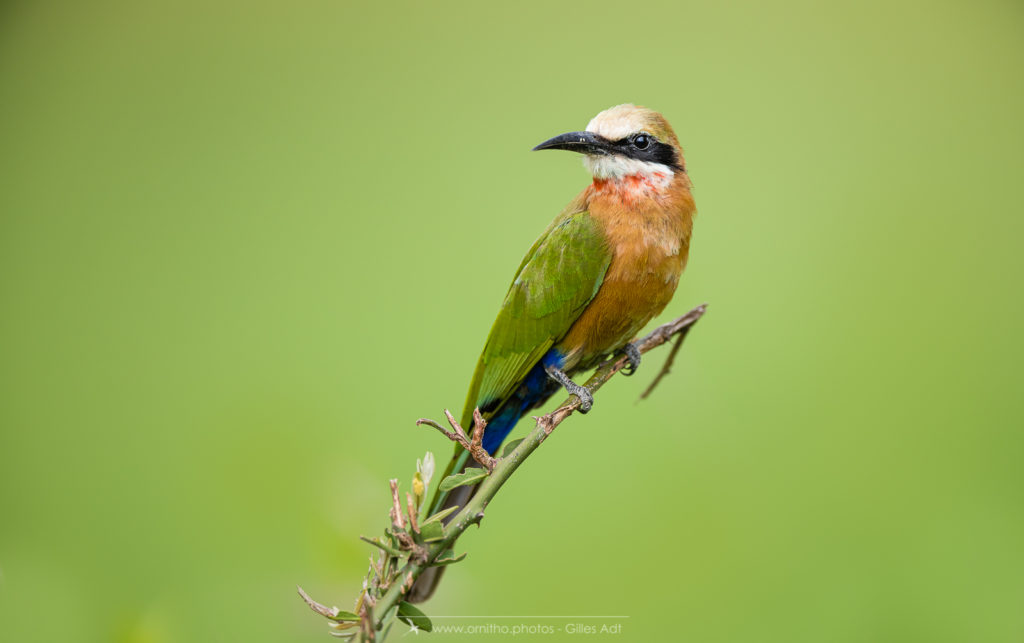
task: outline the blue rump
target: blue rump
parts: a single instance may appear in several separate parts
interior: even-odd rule
[[[545,367],[553,366],[561,370],[565,357],[553,347],[531,369],[512,395],[495,415],[489,421],[482,440],[482,445],[487,452],[493,455],[527,410],[544,402],[553,392]]]

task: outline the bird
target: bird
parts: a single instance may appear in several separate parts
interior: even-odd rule
[[[529,249],[514,276],[477,362],[461,419],[463,427],[472,427],[475,408],[487,422],[481,446],[493,455],[523,415],[562,389],[580,399],[579,411],[586,414],[595,403],[592,392],[572,379],[615,355],[626,355],[628,364],[623,372],[630,376],[640,364],[640,353],[632,342],[645,325],[666,307],[675,291],[687,261],[696,210],[682,149],[670,123],[658,112],[632,104],[620,104],[598,113],[583,130],[558,135],[536,146],[533,150],[565,150],[581,154],[592,181],[570,202]],[[405,598],[411,602],[425,602],[434,592],[444,567],[427,568]],[[468,502],[475,488],[464,485],[445,494],[438,492],[429,504],[432,513]],[[473,466],[468,451],[458,445],[445,475]]]

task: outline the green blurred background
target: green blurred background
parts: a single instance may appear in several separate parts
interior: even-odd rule
[[[427,4],[160,2],[6,2],[0,12],[0,634],[3,641],[327,641],[326,628],[294,595],[297,582],[322,601],[350,608],[370,553],[356,538],[384,526],[388,477],[410,478],[415,459],[431,448],[443,460],[450,445],[412,421],[460,406],[478,353],[521,253],[588,179],[576,157],[528,150],[551,135],[583,127],[601,108],[633,101],[665,112],[686,150],[699,210],[689,269],[663,320],[710,301],[673,374],[648,402],[634,403],[663,357],[649,356],[647,371],[602,389],[595,413],[565,423],[503,491],[426,612],[441,615],[626,615],[620,640],[749,641],[1019,641],[1024,639],[1024,491],[1021,384],[1024,7],[1019,1],[783,2]]]

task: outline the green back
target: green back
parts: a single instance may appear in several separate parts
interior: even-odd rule
[[[611,253],[602,230],[588,212],[569,212],[560,215],[535,243],[522,262],[507,293],[479,360],[468,394],[462,420],[467,427],[471,425],[473,408],[504,402],[548,350],[563,337],[598,291],[611,258]]]
[[[588,212],[575,210],[571,208],[558,217],[531,247],[517,271],[489,335],[473,376],[461,421],[468,432],[473,425],[473,409],[498,402],[496,409],[511,395],[530,370],[566,333],[598,291],[611,259],[611,251],[602,230]],[[461,470],[469,458],[469,452],[456,444],[454,456],[440,479]],[[440,509],[449,494],[435,492],[430,514]]]

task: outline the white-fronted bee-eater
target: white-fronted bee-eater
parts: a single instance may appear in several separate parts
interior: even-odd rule
[[[482,445],[492,455],[526,412],[542,404],[561,388],[580,397],[582,413],[594,404],[591,392],[571,379],[618,352],[629,356],[630,372],[638,366],[640,355],[630,341],[670,302],[687,261],[695,207],[681,147],[666,118],[652,110],[626,103],[603,111],[591,120],[586,130],[559,135],[536,146],[535,150],[566,150],[580,153],[593,179],[530,248],[515,274],[481,354],[469,390],[461,420],[464,427],[472,426],[474,409],[479,408],[487,422]],[[436,586],[443,568],[430,568],[419,578],[407,598],[414,602],[427,600]],[[473,488],[460,486],[448,494],[439,494],[430,505],[433,511],[467,502]],[[468,452],[459,446],[446,474],[467,467]]]

